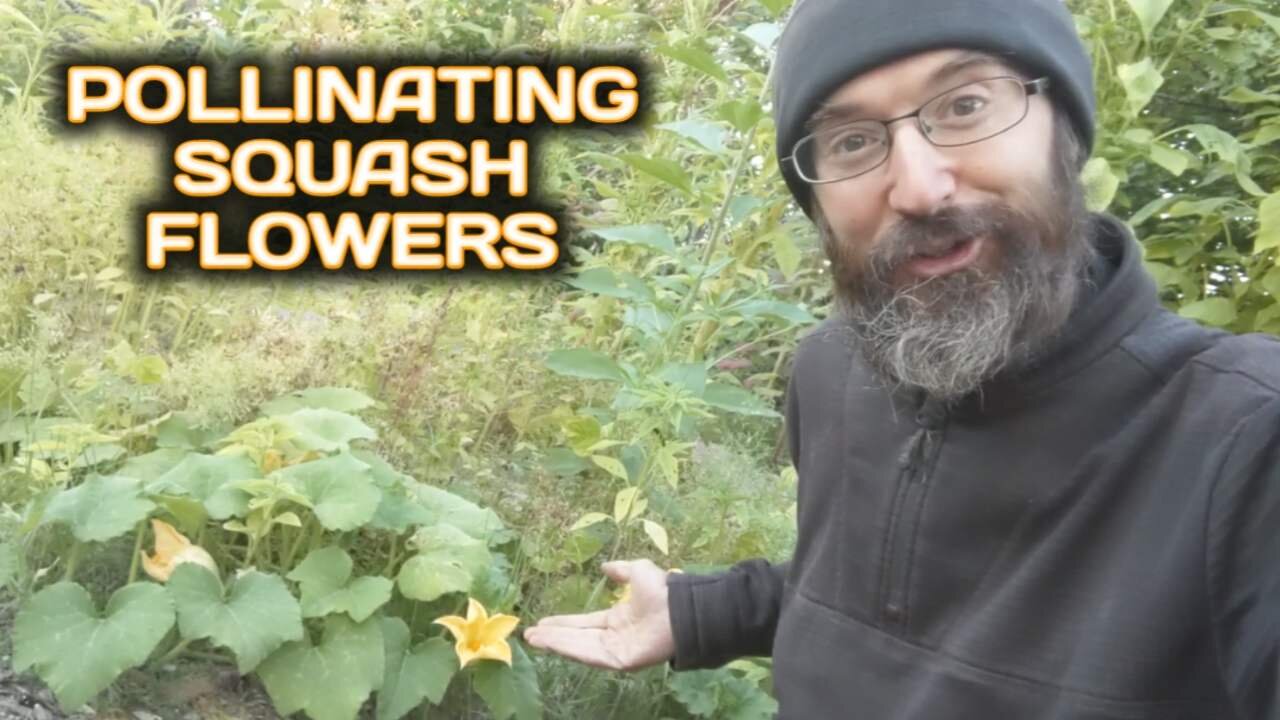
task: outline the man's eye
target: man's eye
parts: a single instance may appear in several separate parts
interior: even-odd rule
[[[866,149],[870,142],[869,138],[865,134],[849,132],[838,135],[832,139],[828,146],[828,153],[837,155],[857,153]]]
[[[963,117],[978,114],[987,107],[987,99],[973,95],[967,95],[951,100],[947,105],[948,114],[957,117]]]

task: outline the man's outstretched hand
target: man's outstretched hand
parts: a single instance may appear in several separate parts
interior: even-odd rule
[[[617,670],[634,670],[667,661],[674,656],[675,646],[668,608],[667,573],[648,560],[607,562],[602,567],[604,573],[617,583],[630,583],[630,598],[607,609],[591,613],[545,617],[524,632],[524,638],[531,645],[595,667]]]

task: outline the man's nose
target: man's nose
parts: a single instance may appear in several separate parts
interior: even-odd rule
[[[927,139],[914,123],[904,123],[893,130],[894,136],[890,152],[889,167],[891,179],[889,198],[890,207],[900,215],[918,216],[929,215],[951,202],[956,189],[953,161]]]

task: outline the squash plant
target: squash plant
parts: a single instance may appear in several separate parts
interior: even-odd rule
[[[396,720],[424,703],[440,704],[452,680],[461,672],[497,718],[541,718],[541,698],[532,662],[511,634],[516,618],[498,615],[503,632],[486,634],[484,656],[459,669],[458,656],[470,660],[479,647],[455,612],[470,605],[468,616],[511,604],[516,593],[501,546],[513,538],[494,512],[396,471],[369,447],[377,434],[357,414],[375,404],[366,395],[344,388],[313,388],[266,403],[260,417],[219,436],[174,415],[154,427],[152,452],[73,467],[67,438],[79,438],[79,445],[112,440],[67,423],[46,423],[14,457],[13,463],[48,467],[48,477],[66,479],[30,503],[25,523],[29,533],[43,528],[69,541],[60,553],[61,577],[25,598],[15,619],[14,668],[35,670],[67,709],[82,706],[129,668],[171,658],[197,642],[225,656],[242,673],[259,677],[281,715],[302,711],[314,720],[352,720],[371,696],[378,720]],[[86,553],[127,552],[129,534],[133,539],[127,574],[105,588],[76,580]],[[457,637],[456,648],[442,626],[417,621],[440,616]],[[155,531],[155,553],[145,551],[149,527]],[[114,588],[101,608],[94,594]]]

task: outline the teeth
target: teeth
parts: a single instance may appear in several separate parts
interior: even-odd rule
[[[922,251],[917,254],[921,256],[933,258],[941,257],[951,253],[957,247],[965,241],[963,240],[955,240],[937,250]]]

